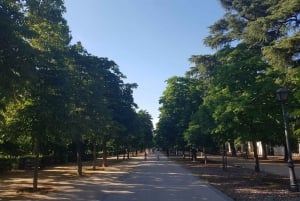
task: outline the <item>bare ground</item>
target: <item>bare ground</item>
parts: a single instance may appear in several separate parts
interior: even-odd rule
[[[285,200],[292,201],[300,201],[300,192],[289,192],[289,178],[287,177],[271,174],[265,172],[261,172],[257,173],[253,170],[232,164],[228,164],[227,168],[224,171],[221,161],[212,161],[208,160],[207,164],[205,165],[203,160],[199,160],[195,162],[178,158],[172,158],[187,168],[192,172],[200,177],[232,198],[237,201],[251,201],[255,200],[262,201],[281,201]],[[284,161],[275,160],[277,161],[268,161],[270,162],[279,163]],[[298,185],[300,181],[298,178]]]
[[[280,201],[284,200],[293,201],[300,200],[300,193],[291,192],[288,190],[289,184],[289,177],[275,175],[264,172],[257,173],[250,169],[245,168],[232,164],[228,164],[227,169],[223,171],[221,161],[209,161],[205,166],[202,160],[194,162],[177,157],[171,157],[195,174],[223,192],[235,200],[240,201],[251,201],[255,200],[264,201]],[[14,171],[0,175],[0,200],[47,200],[49,192],[74,192],[79,189],[75,189],[72,184],[77,183],[81,181],[83,185],[87,178],[94,175],[98,175],[97,184],[109,184],[108,182],[113,182],[114,179],[127,174],[131,171],[133,171],[134,165],[130,165],[122,160],[117,161],[114,159],[109,161],[109,167],[102,168],[99,165],[95,171],[91,169],[91,164],[84,164],[84,177],[78,177],[76,173],[76,168],[75,164],[52,167],[39,171],[39,192],[30,192],[32,185],[32,171]],[[282,163],[281,159],[274,161],[268,161],[275,163]],[[88,182],[94,182],[89,179]],[[297,183],[300,183],[299,178]]]
[[[92,166],[88,163],[84,164],[83,171],[84,175],[80,177],[77,174],[77,168],[75,164],[71,164],[47,168],[39,171],[39,178],[38,183],[39,192],[32,192],[33,172],[30,170],[15,170],[4,174],[0,174],[0,200],[44,200],[48,199],[48,193],[55,192],[60,192],[64,191],[69,192],[73,192],[77,191],[72,184],[81,182],[79,180],[85,181],[84,179],[93,175],[99,175],[101,180],[96,182],[105,182],[109,181],[113,177],[118,177],[127,174],[134,167],[129,165],[122,165],[122,160],[111,159],[109,162],[109,166],[105,168],[98,166],[96,170],[92,170]],[[98,164],[101,164],[100,160]]]

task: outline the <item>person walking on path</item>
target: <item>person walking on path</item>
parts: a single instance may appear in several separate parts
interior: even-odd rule
[[[156,151],[156,156],[157,160],[160,160],[160,150],[158,148]]]

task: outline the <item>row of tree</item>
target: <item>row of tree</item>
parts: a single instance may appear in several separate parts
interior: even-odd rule
[[[62,14],[66,11],[63,0],[0,0],[0,7],[0,148],[0,156],[10,156],[17,157],[33,153],[35,157],[34,189],[37,190],[37,179],[39,155],[51,155],[60,160],[64,158],[69,151],[77,158],[78,174],[82,176],[82,165],[81,160],[83,152],[89,151],[93,153],[94,161],[101,148],[105,164],[108,147],[112,148],[118,153],[122,151],[133,149],[142,149],[151,145],[152,139],[152,127],[151,116],[144,110],[138,111],[132,94],[137,85],[124,82],[125,77],[120,71],[116,63],[106,58],[102,58],[89,54],[79,42],[74,45],[70,45],[71,37],[69,28]],[[83,150],[87,145],[91,148]]]
[[[219,0],[226,12],[224,17],[210,26],[210,35],[204,40],[204,44],[217,50],[213,55],[195,55],[190,58],[191,62],[195,64],[183,77],[173,77],[167,80],[167,87],[161,98],[160,119],[157,125],[156,134],[156,140],[164,147],[183,149],[189,147],[200,148],[216,148],[228,141],[234,149],[234,143],[248,141],[253,142],[256,161],[256,170],[259,171],[258,158],[256,146],[256,141],[262,141],[264,154],[267,154],[266,145],[284,145],[284,139],[282,119],[280,107],[275,98],[275,91],[282,86],[289,90],[288,110],[291,117],[300,116],[300,2],[296,0],[279,0],[265,1],[255,0],[251,1],[243,0]],[[297,143],[296,135],[300,133],[300,127],[294,123],[294,138],[293,142]]]

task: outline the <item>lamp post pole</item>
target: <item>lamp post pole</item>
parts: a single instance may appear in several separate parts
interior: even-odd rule
[[[290,190],[294,192],[298,192],[299,190],[295,173],[294,168],[294,163],[293,163],[289,140],[288,131],[287,120],[287,116],[285,110],[284,103],[286,102],[288,93],[288,90],[284,89],[285,88],[281,88],[276,91],[277,99],[281,104],[282,113],[283,117],[284,128],[286,144],[287,149],[288,163],[289,170],[290,184]]]

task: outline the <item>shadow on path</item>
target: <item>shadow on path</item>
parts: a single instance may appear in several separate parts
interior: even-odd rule
[[[98,201],[176,201],[208,200],[211,201],[231,201],[232,199],[228,197],[204,181],[200,179],[181,166],[163,156],[162,155],[158,161],[155,156],[151,156],[145,161],[142,157],[123,162],[119,165],[125,169],[130,166],[130,172],[122,171],[116,173],[100,174],[67,180],[57,184],[55,192],[50,192],[47,194],[34,199],[34,197],[30,200],[57,200]]]
[[[146,161],[140,163],[133,173],[128,176],[122,183],[127,185],[114,186],[109,191],[105,192],[107,195],[103,201],[124,201],[128,200],[159,201],[174,201],[197,200],[209,200],[213,201],[232,200],[205,182],[201,180],[177,164],[172,161],[167,160],[167,158],[163,157],[159,161],[151,157]]]

